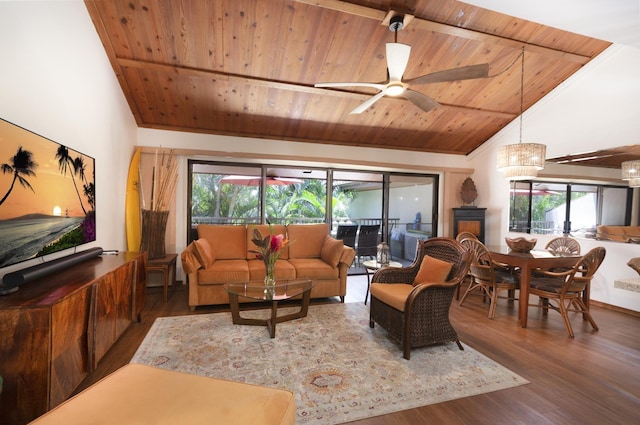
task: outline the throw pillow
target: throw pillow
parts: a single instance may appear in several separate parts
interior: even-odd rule
[[[419,270],[414,280],[413,285],[424,283],[445,283],[450,272],[453,265],[452,263],[429,256],[425,255],[422,260]]]
[[[338,266],[342,254],[342,250],[344,245],[342,240],[338,240],[330,237],[331,236],[327,236],[322,246],[321,251],[321,257],[323,261],[335,268]]]
[[[208,268],[215,260],[215,254],[212,247],[208,240],[203,238],[199,238],[193,242],[194,246],[194,254],[204,269]]]

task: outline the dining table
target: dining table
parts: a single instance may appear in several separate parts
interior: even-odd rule
[[[528,252],[520,252],[511,250],[511,248],[505,245],[487,247],[491,254],[493,261],[520,269],[520,280],[518,318],[520,327],[527,328],[529,297],[529,289],[531,276],[533,269],[538,269],[547,270],[555,268],[565,267],[569,268],[574,266],[580,259],[582,255],[563,253],[555,253],[545,250],[532,250]]]

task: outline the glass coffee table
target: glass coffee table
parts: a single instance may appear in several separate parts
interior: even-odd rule
[[[295,279],[289,280],[277,281],[272,291],[265,288],[264,281],[255,281],[231,283],[224,284],[224,288],[229,293],[230,307],[233,324],[248,325],[267,326],[271,338],[275,338],[276,324],[300,318],[306,317],[310,301],[310,296],[311,290],[315,284],[311,279]],[[241,297],[271,303],[271,317],[267,319],[246,318],[240,316],[239,298]],[[301,295],[302,299],[300,311],[280,316],[277,316],[278,305],[279,301],[289,300]]]

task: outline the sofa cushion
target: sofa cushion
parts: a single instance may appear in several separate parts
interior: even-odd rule
[[[287,226],[288,238],[291,242],[289,249],[289,259],[295,258],[299,259],[304,258],[321,258],[321,249],[324,241],[329,232],[329,225],[324,222],[319,224],[291,224]]]
[[[324,243],[321,249],[321,256],[322,260],[328,264],[333,267],[337,267],[339,263],[344,245],[344,242],[341,240],[335,239],[327,235],[325,239]]]
[[[289,261],[278,259],[275,265],[274,271],[276,282],[280,280],[290,280],[296,278],[296,271],[293,265],[288,262]],[[252,259],[254,260],[247,260],[250,277],[250,280],[263,280],[265,276],[265,266],[263,260]]]
[[[256,253],[249,251],[254,250],[259,250],[257,246],[252,242],[255,228],[259,231],[263,238],[270,234],[270,226],[267,224],[263,225],[261,224],[257,225],[251,224],[247,226],[247,260],[251,260],[256,259]],[[271,228],[274,235],[283,234],[281,235],[287,236],[287,231],[286,226],[282,225],[272,225]],[[285,260],[289,258],[289,250],[287,245],[282,251],[279,258]]]
[[[215,260],[215,253],[211,245],[207,239],[202,238],[194,241],[193,244],[193,252],[196,258],[202,267],[205,268],[209,267]]]
[[[197,229],[199,238],[203,238],[208,240],[215,254],[215,260],[243,259],[247,259],[247,247],[246,226],[234,225],[199,225]]]
[[[249,281],[250,277],[247,260],[244,259],[240,260],[216,260],[208,269],[202,269],[198,271],[198,281],[200,285],[217,284],[223,284],[229,282],[240,282]]]
[[[289,262],[296,268],[296,278],[307,278],[323,280],[330,279],[335,279],[339,278],[339,269],[331,266],[319,258],[308,258],[304,259],[290,259]]]
[[[419,271],[414,279],[413,284],[414,286],[422,283],[445,283],[453,265],[452,263],[425,255],[422,260]]]

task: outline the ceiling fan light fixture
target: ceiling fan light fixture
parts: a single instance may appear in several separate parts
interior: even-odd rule
[[[401,84],[390,84],[385,90],[385,94],[389,96],[394,96],[392,97],[398,96],[404,93],[405,89],[403,85]]]

